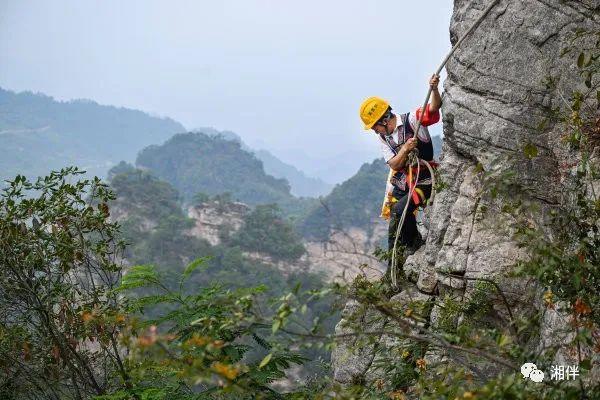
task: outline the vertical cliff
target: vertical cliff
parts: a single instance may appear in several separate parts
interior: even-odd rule
[[[485,195],[491,175],[499,181],[508,173],[527,191],[517,193],[532,205],[530,219],[532,225],[544,228],[550,210],[562,201],[572,182],[574,161],[577,157],[563,142],[563,124],[547,118],[552,110],[564,108],[568,97],[582,83],[572,57],[561,57],[561,51],[577,28],[596,29],[600,21],[600,1],[527,0],[523,1],[502,0],[448,63],[443,99],[444,143],[440,171],[445,188],[439,192],[434,205],[428,210],[429,230],[425,246],[407,259],[404,267],[410,286],[393,299],[401,305],[413,302],[433,305],[422,310],[423,324],[434,330],[442,321],[442,300],[449,298],[463,304],[474,300],[483,293],[490,306],[486,316],[489,322],[500,329],[510,330],[513,320],[527,317],[540,310],[543,288],[533,279],[509,277],[509,273],[518,260],[525,259],[528,255],[513,239],[515,220],[511,214],[503,212],[503,202]],[[351,352],[345,344],[333,351],[334,378],[343,383],[374,381],[382,374],[377,371],[377,353],[398,343],[384,335],[375,340],[361,345],[360,353]],[[454,44],[478,17],[489,2],[480,0],[455,0],[449,38]],[[543,318],[541,335],[528,338],[530,348],[538,348],[550,332],[567,320],[549,309]],[[466,358],[429,350],[424,359],[431,364],[439,361],[464,363]],[[502,365],[470,363],[476,376],[484,378],[495,374]],[[371,310],[362,316],[365,327],[391,323],[385,317]],[[350,302],[337,329],[337,333],[347,333],[349,316],[358,306]],[[556,360],[567,360],[569,355],[558,352]],[[482,287],[486,282],[499,288]],[[530,156],[528,149],[534,149],[535,157]]]
[[[431,225],[426,247],[408,262],[418,266],[418,285],[421,290],[431,292],[436,284],[443,285],[445,281],[435,274],[441,271],[454,272],[475,278],[501,274],[521,256],[510,237],[510,220],[502,221],[502,213],[481,213],[482,208],[494,205],[481,203],[482,186],[477,171],[511,171],[528,190],[528,197],[540,203],[541,209],[559,202],[571,156],[562,141],[562,124],[549,122],[543,130],[537,129],[553,107],[561,107],[565,97],[569,97],[579,79],[572,58],[560,58],[560,52],[574,29],[592,25],[600,16],[581,2],[532,0],[528,1],[501,1],[496,9],[448,63],[443,108],[445,140],[441,171],[442,179],[449,186],[439,194],[430,216]],[[451,41],[455,42],[479,14],[485,2],[456,0],[450,30]],[[536,158],[525,157],[524,148],[531,143],[539,150]],[[555,78],[557,87],[550,90],[545,82]]]

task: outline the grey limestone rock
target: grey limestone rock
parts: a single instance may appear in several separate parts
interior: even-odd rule
[[[332,352],[332,368],[334,372],[334,379],[340,383],[349,384],[364,382],[364,378],[374,359],[381,336],[378,332],[385,326],[386,319],[382,315],[370,308],[366,308],[355,301],[348,301],[342,313],[342,318],[335,328],[335,335],[341,336]],[[343,335],[353,335],[346,337]]]
[[[600,0],[575,1],[569,0],[538,0],[516,1],[501,0],[488,17],[448,62],[442,108],[444,131],[444,140],[440,171],[445,188],[437,194],[435,202],[429,211],[429,229],[425,246],[408,259],[405,267],[410,280],[417,283],[417,289],[436,298],[448,294],[468,301],[478,280],[493,280],[503,292],[503,296],[490,294],[495,322],[509,330],[511,318],[526,318],[538,305],[535,300],[541,292],[536,283],[525,279],[507,278],[506,273],[527,254],[513,241],[513,220],[501,212],[500,205],[484,195],[485,187],[481,171],[497,173],[512,171],[520,182],[527,187],[529,200],[538,206],[539,212],[531,216],[532,223],[543,226],[547,209],[560,201],[560,195],[568,180],[560,171],[571,156],[561,138],[561,126],[551,121],[542,131],[537,127],[551,108],[564,107],[564,96],[576,89],[579,81],[572,60],[559,54],[575,28],[593,27],[600,23]],[[450,29],[450,42],[455,43],[488,5],[488,0],[455,0]],[[547,333],[562,323],[560,317],[549,315],[544,322]],[[538,154],[533,161],[525,156],[523,149],[529,142],[537,147]],[[431,314],[432,327],[439,322],[440,310],[436,305]],[[337,371],[344,366],[339,350],[333,357]],[[445,359],[443,354],[432,353],[427,356],[432,361]],[[548,77],[555,77],[555,86],[550,88],[544,83]],[[381,346],[394,346],[393,340],[384,337]],[[397,302],[407,302],[405,298],[398,296]]]

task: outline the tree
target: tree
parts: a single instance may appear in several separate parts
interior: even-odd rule
[[[193,273],[205,269],[204,258],[195,260],[184,268],[180,277],[160,276],[155,267],[148,265],[131,266],[123,277],[121,264],[125,245],[120,239],[119,225],[109,220],[109,204],[116,196],[98,179],[73,182],[82,172],[74,168],[67,168],[32,183],[18,175],[1,194],[0,201],[0,388],[1,399],[113,399],[270,398],[281,398],[281,394],[270,387],[273,380],[286,377],[286,370],[293,364],[303,364],[304,357],[283,346],[275,346],[277,338],[263,338],[271,332],[271,312],[266,309],[264,300],[257,301],[257,297],[265,292],[266,287],[229,289],[217,284],[198,285],[188,280]]]
[[[286,221],[281,217],[279,208],[275,205],[258,205],[251,213],[244,217],[244,223],[241,229],[232,236],[231,243],[233,245],[249,251],[256,251],[268,254],[276,259],[294,261],[301,257],[306,251],[300,239],[294,230],[293,226]]]
[[[129,386],[130,381],[118,343],[118,336],[124,320],[121,300],[112,289],[118,285],[121,273],[120,256],[124,247],[117,237],[117,225],[109,221],[109,209],[106,203],[114,198],[106,186],[97,179],[68,183],[72,179],[83,173],[75,168],[67,168],[31,183],[24,176],[18,176],[2,191],[0,199],[0,354],[0,397],[10,399],[81,399],[105,393],[118,380]]]

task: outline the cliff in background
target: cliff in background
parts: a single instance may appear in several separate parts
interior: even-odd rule
[[[341,231],[333,231],[325,241],[313,241],[303,238],[302,243],[306,250],[304,254],[296,260],[279,260],[271,255],[254,249],[244,250],[243,255],[251,260],[276,268],[284,275],[301,272],[317,274],[327,281],[352,280],[356,275],[364,273],[372,277],[380,276],[384,267],[378,259],[369,253],[387,233],[387,227],[381,223],[376,223],[375,232],[369,233],[360,228],[354,227]],[[208,201],[188,207],[187,216],[193,221],[194,225],[189,231],[190,235],[208,242],[213,246],[219,245],[233,235],[237,234],[246,229],[245,220],[251,211],[250,207],[242,203],[237,202],[220,204],[214,201]]]

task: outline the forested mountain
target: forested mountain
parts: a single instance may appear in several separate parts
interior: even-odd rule
[[[214,136],[222,136],[226,139],[239,142],[242,149],[252,153],[263,162],[263,166],[266,173],[277,178],[285,178],[290,184],[291,192],[294,196],[305,197],[316,197],[328,194],[334,186],[318,178],[307,176],[305,173],[294,166],[283,161],[265,149],[254,150],[245,144],[239,135],[230,131],[219,131],[213,128],[199,128],[192,131],[199,132]]]
[[[336,187],[323,200],[323,205],[319,200],[299,199],[291,194],[289,183],[284,179],[277,179],[267,174],[264,165],[256,155],[244,150],[244,144],[234,136],[218,135],[215,131],[208,134],[197,132],[176,135],[162,145],[150,146],[140,152],[137,161],[137,166],[150,170],[153,174],[170,183],[179,190],[185,200],[190,202],[198,192],[213,195],[229,192],[234,199],[251,205],[277,203],[288,215],[296,218],[300,232],[307,237],[324,239],[331,226],[346,227],[354,226],[362,228],[368,231],[373,218],[379,215],[388,169],[385,163],[380,159],[364,164],[354,176]],[[437,153],[441,143],[441,138],[433,137],[434,147]]]
[[[111,180],[110,184],[118,197],[112,206],[112,215],[121,222],[126,238],[131,245],[127,257],[135,263],[151,262],[171,267],[182,266],[192,258],[202,255],[221,255],[210,263],[220,270],[219,261],[222,257],[226,259],[243,257],[238,254],[241,250],[261,253],[285,262],[295,262],[305,251],[299,237],[295,233],[291,225],[282,218],[276,206],[259,206],[242,216],[244,228],[236,232],[228,231],[224,225],[220,237],[221,245],[212,246],[205,240],[192,234],[190,229],[195,223],[184,211],[181,197],[176,189],[168,183],[143,170],[137,169],[127,163],[121,163],[110,171]],[[221,208],[226,208],[230,200],[222,196],[211,198],[205,198],[201,203],[219,202]],[[236,269],[243,268],[237,264]]]
[[[101,105],[89,100],[79,100],[63,102],[44,95],[27,92],[16,93],[0,88],[0,146],[2,153],[0,160],[0,178],[6,178],[21,174],[29,176],[45,175],[48,171],[68,165],[76,165],[88,171],[90,175],[104,176],[110,166],[122,160],[133,160],[139,149],[153,143],[158,143],[165,140],[174,134],[185,130],[183,126],[172,119],[154,117],[140,111]]]
[[[318,288],[323,282],[323,277],[294,266],[306,252],[304,245],[292,226],[274,205],[260,205],[241,216],[242,223],[237,230],[225,225],[219,227],[219,243],[213,245],[192,229],[197,221],[183,210],[181,198],[175,188],[146,171],[140,170],[125,162],[110,170],[111,186],[117,197],[110,207],[112,217],[120,222],[122,232],[128,245],[125,256],[129,264],[152,264],[167,277],[167,284],[174,285],[187,264],[201,257],[206,257],[202,273],[196,275],[188,282],[190,290],[213,284],[220,284],[232,289],[263,285],[270,296],[278,296],[291,290],[299,284],[304,289]],[[308,323],[318,316],[325,317],[330,308],[329,300],[312,301],[303,320]],[[193,202],[193,208],[207,208],[216,207],[224,212],[232,204],[224,195]],[[307,351],[305,355],[328,357],[330,353],[321,351]],[[308,365],[304,373],[318,369],[316,362]],[[330,318],[326,324],[328,331],[332,331],[335,318]]]
[[[379,215],[389,169],[382,159],[377,159],[369,163],[365,163],[353,177],[335,187],[330,194],[323,198],[322,204],[314,207],[299,224],[299,229],[303,235],[310,238],[323,240],[327,238],[331,228],[339,228],[358,227],[369,231],[373,220]]]
[[[229,192],[232,198],[251,205],[273,203],[286,204],[294,199],[290,192],[290,184],[284,179],[277,179],[265,173],[262,162],[252,154],[242,149],[239,142],[228,140],[221,136],[212,136],[199,132],[176,135],[161,145],[152,145],[139,152],[136,163],[138,167],[146,168],[158,177],[172,184],[182,195],[185,200],[189,201],[200,192],[213,195]]]

